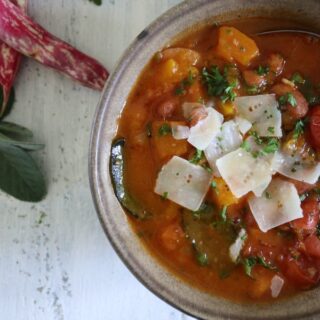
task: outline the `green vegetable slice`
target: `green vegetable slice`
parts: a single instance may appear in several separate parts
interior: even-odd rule
[[[139,219],[145,219],[151,215],[126,191],[124,180],[124,153],[125,139],[121,138],[114,141],[111,148],[110,171],[115,194],[118,200],[125,209],[133,216]]]
[[[201,265],[216,271],[219,275],[221,272],[230,274],[235,267],[235,265],[231,260],[229,256],[229,248],[236,238],[236,232],[230,224],[221,221],[220,214],[212,205],[204,204],[199,211],[194,212],[184,209],[182,215],[182,225],[188,239],[194,248],[196,261]],[[215,224],[219,221],[219,225]]]

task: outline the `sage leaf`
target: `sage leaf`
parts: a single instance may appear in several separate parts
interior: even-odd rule
[[[3,121],[1,122],[0,123],[0,132],[4,133],[6,135],[11,138],[21,139],[24,140],[29,139],[33,137],[33,132],[28,129],[24,127],[13,123]]]
[[[1,109],[3,102],[4,97],[3,90],[3,89],[0,85],[0,119],[1,119],[7,116],[11,111],[13,107],[15,100],[15,93],[14,88],[11,89],[8,101],[5,107],[4,106],[4,110],[1,110]]]
[[[42,144],[36,144],[31,142],[21,141],[16,140],[12,139],[5,135],[0,132],[0,143],[6,144],[7,145],[11,145],[22,148],[23,149],[29,151],[36,151],[40,150],[44,148],[44,145]]]
[[[12,196],[22,201],[37,202],[43,199],[46,194],[46,188],[44,179],[42,174],[32,157],[24,150],[16,146],[5,143],[0,140],[0,189]]]

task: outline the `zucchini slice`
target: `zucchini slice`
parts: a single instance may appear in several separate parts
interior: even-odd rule
[[[219,215],[215,208],[211,205],[204,205],[199,211],[195,212],[188,210],[183,210],[182,217],[182,224],[187,237],[193,246],[195,250],[196,259],[200,265],[205,266],[216,271],[220,275],[224,275],[231,272],[235,266],[229,256],[229,248],[236,236],[233,226],[224,223],[220,223],[219,219]]]
[[[124,154],[125,138],[120,138],[115,140],[112,144],[111,150],[110,169],[114,191],[116,196],[118,200],[125,209],[129,213],[136,218],[141,219],[145,219],[151,215],[130,195],[126,189],[124,181],[124,173],[125,169],[124,158]]]

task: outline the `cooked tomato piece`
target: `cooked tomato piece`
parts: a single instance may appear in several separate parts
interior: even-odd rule
[[[300,256],[297,260],[287,255],[281,263],[280,262],[281,269],[284,275],[296,286],[305,289],[309,288],[315,285],[319,279],[319,273],[316,267],[312,262],[307,260],[304,256]]]
[[[319,221],[319,205],[318,201],[314,198],[309,198],[304,201],[303,202],[301,206],[303,211],[303,218],[298,219],[291,222],[291,225],[298,233],[301,232],[313,233],[316,229],[317,225]]]
[[[242,75],[247,85],[253,87],[260,88],[266,85],[266,79],[265,75],[259,75],[256,70],[246,70],[244,71],[243,71]]]
[[[284,110],[284,112],[288,112],[291,117],[296,120],[299,119],[303,118],[307,114],[308,110],[308,104],[301,92],[294,88],[288,85],[280,83],[281,84],[277,84],[271,88],[271,91],[277,95],[278,99],[282,97],[285,97],[289,95],[287,94],[291,94],[293,98],[292,100],[294,101],[294,105],[291,104],[287,101],[285,101]]]
[[[316,149],[320,148],[320,105],[313,107],[310,113],[310,115],[309,120],[310,118],[309,124],[311,143]]]
[[[276,53],[271,53],[267,58],[267,64],[269,68],[269,73],[271,73],[276,76],[279,76],[282,72],[284,68],[285,64],[285,60],[284,59],[280,54]]]
[[[306,252],[308,255],[320,258],[320,239],[314,234],[312,234],[307,237],[304,242]]]
[[[170,118],[178,105],[178,101],[177,98],[170,98],[172,99],[167,99],[161,102],[157,105],[156,110],[157,114],[164,119]]]

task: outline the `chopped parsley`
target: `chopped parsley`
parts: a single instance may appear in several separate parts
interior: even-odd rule
[[[304,132],[305,126],[305,124],[303,120],[298,120],[295,125],[294,131],[293,133],[293,137],[296,141]]]
[[[236,81],[230,82],[226,79],[226,75],[222,75],[218,67],[217,66],[213,66],[209,68],[202,68],[202,78],[204,83],[207,87],[207,91],[209,96],[215,96],[220,97],[223,103],[227,102],[229,100],[233,102],[237,94],[233,91],[237,84]]]
[[[269,133],[274,134],[275,132],[275,128],[273,127],[268,127],[268,129],[267,129]]]
[[[227,222],[227,210],[228,206],[225,205],[222,209],[220,213],[221,218],[223,222]]]
[[[217,184],[216,181],[213,180],[211,183],[211,188],[216,189],[217,188]]]
[[[260,256],[252,256],[247,258],[241,259],[241,263],[243,264],[245,272],[247,276],[252,277],[252,270],[254,266],[259,265],[263,266],[264,268],[272,270],[276,270],[277,268],[266,262],[264,258]]]
[[[297,102],[296,99],[292,93],[289,92],[287,93],[286,94],[281,96],[278,101],[280,102],[278,103],[282,106],[286,104],[290,104],[292,107],[296,107],[297,106]]]
[[[182,95],[186,94],[186,88],[192,86],[194,83],[196,76],[191,73],[193,72],[189,71],[188,76],[188,77],[182,80],[179,85],[175,90],[175,94],[178,95]]]
[[[262,149],[262,152],[266,154],[274,153],[279,150],[280,146],[279,140],[275,138],[270,138],[272,139],[268,139],[266,146]]]
[[[305,81],[303,77],[302,77],[300,73],[296,72],[292,75],[292,76],[290,80],[296,85],[299,84],[303,84]]]
[[[259,65],[256,71],[258,75],[262,76],[268,74],[270,69],[268,68],[270,67],[266,66]]]
[[[196,149],[196,151],[193,156],[189,161],[190,163],[194,164],[198,164],[204,157],[204,152],[202,150]]]
[[[240,147],[246,151],[249,152],[251,151],[251,148],[249,143],[246,139],[245,142],[244,140]]]
[[[206,253],[200,253],[200,251],[197,255],[197,261],[201,266],[205,266],[208,265],[208,257]]]
[[[163,200],[167,200],[168,196],[168,192],[164,192],[161,197]]]
[[[171,131],[171,127],[168,123],[164,123],[159,129],[159,135],[161,136],[165,136],[169,134],[171,134],[172,130]]]

